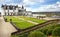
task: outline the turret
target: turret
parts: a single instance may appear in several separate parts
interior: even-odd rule
[[[22,4],[22,9],[24,9],[24,6]]]

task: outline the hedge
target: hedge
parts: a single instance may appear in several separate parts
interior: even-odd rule
[[[56,27],[52,32],[53,37],[57,37],[58,35],[60,37],[60,27]]]
[[[46,37],[46,35],[39,31],[33,31],[35,32],[31,32],[28,36],[29,37]]]

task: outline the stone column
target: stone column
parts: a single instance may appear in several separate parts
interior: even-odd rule
[[[13,5],[13,15],[15,15],[15,10]]]
[[[7,8],[8,12],[8,17],[9,15],[9,5]]]
[[[6,17],[6,7],[4,5],[4,14]]]
[[[21,14],[19,12],[19,6],[18,8],[17,11],[18,9],[17,15]]]
[[[4,14],[6,17],[6,12],[4,8]]]

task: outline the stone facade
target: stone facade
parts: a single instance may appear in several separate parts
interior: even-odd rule
[[[2,5],[1,7],[4,11],[4,15],[6,16],[9,15],[7,16],[18,15],[16,16],[21,15],[25,15],[26,11],[26,8],[25,10],[23,4],[20,8],[18,5]]]

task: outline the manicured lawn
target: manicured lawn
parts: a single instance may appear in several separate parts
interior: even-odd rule
[[[46,22],[46,20],[42,20],[35,18],[24,16],[17,16],[20,18],[24,18],[22,19],[29,20],[34,22],[41,23]]]
[[[12,23],[13,21],[17,27],[21,29],[24,29],[35,25],[35,24],[22,20],[19,19],[12,16],[6,16],[6,17],[9,23],[9,19],[12,19]]]
[[[13,16],[5,16],[7,19],[8,22],[10,22],[10,19],[12,19],[12,22],[14,22],[14,23],[18,28],[20,28],[20,29],[25,29],[25,28],[31,27],[31,26],[34,26],[35,24],[25,21],[25,20],[30,20],[30,21],[37,22],[37,23],[42,23],[45,22],[45,20],[40,20],[35,18],[26,17],[26,16],[16,16],[16,17]],[[18,19],[21,18],[24,19],[24,20]],[[16,18],[17,17],[17,18]]]
[[[34,22],[41,23],[45,22],[45,20],[40,20],[35,18],[26,17],[26,16],[16,16],[16,17],[13,16],[5,16],[7,19],[8,22],[10,22],[10,19],[12,19],[12,22],[14,22],[15,26],[18,27],[19,29],[25,29],[25,28],[31,27],[31,26],[34,26],[35,24],[25,21],[25,20],[29,20]],[[19,35],[12,35],[11,37],[25,37],[25,35],[22,35],[22,36]],[[23,18],[24,20],[22,20],[18,18]],[[18,17],[16,18],[16,17]]]

